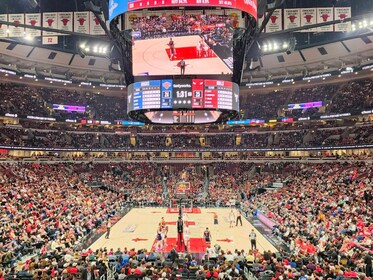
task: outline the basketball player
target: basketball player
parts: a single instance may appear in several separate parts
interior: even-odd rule
[[[190,231],[189,227],[187,223],[185,223],[184,230],[184,240],[187,251],[189,250],[190,246]]]
[[[202,56],[201,55],[202,49],[202,41],[198,41],[196,48],[196,52],[198,57]]]
[[[167,244],[167,238],[168,230],[168,226],[164,226],[162,229],[161,235],[162,239],[161,241],[162,243],[162,248],[166,248]]]
[[[162,244],[163,246],[162,241],[162,227],[160,223],[157,229],[156,241],[155,248],[156,250],[160,250],[163,249]]]
[[[235,215],[233,211],[233,209],[231,209],[231,213],[230,211],[229,216],[230,228],[232,228],[235,222]]]
[[[173,60],[174,57],[176,57],[176,53],[175,44],[172,38],[170,38],[170,40],[168,44],[168,45],[170,49],[170,60]]]
[[[186,225],[188,223],[189,219],[189,217],[187,213],[186,214],[186,209],[184,207],[183,216],[182,214],[183,218],[184,225]]]
[[[210,234],[209,228],[205,228],[207,229],[204,231],[204,239],[206,243],[211,243],[211,238],[212,240],[211,236],[211,232]]]
[[[204,56],[207,57],[209,56],[208,50],[209,52],[209,47],[205,41],[203,44]]]

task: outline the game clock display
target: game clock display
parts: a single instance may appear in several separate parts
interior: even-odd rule
[[[195,79],[182,79],[174,80],[168,79],[166,80],[157,80],[138,82],[131,84],[128,88],[128,111],[150,109],[187,109],[215,109],[238,110],[239,104],[239,89],[238,85],[230,81]]]

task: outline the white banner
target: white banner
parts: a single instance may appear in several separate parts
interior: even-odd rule
[[[24,37],[24,28],[22,27],[17,26],[19,24],[24,24],[25,22],[25,18],[24,14],[10,14],[8,15],[9,19],[9,22],[14,23],[16,26],[13,26],[9,25],[9,37]]]
[[[58,36],[43,36],[42,39],[42,44],[45,45],[58,44]]]
[[[36,26],[37,27],[41,27],[41,14],[39,13],[35,13],[37,14],[25,14],[25,23],[28,25]],[[41,30],[32,29],[30,28],[25,28],[26,36],[36,37],[37,36],[41,36]]]
[[[284,27],[285,31],[287,29],[297,28],[301,26],[301,22],[300,9],[285,9],[284,12]]]
[[[282,9],[278,9],[274,11],[270,18],[268,23],[266,27],[266,32],[269,33],[280,31],[283,29],[282,26]]]
[[[323,23],[330,22],[334,20],[334,16],[333,9],[332,7],[324,7],[322,8],[317,8],[317,23]],[[330,25],[319,27],[317,31],[320,32],[332,32],[334,31],[334,27],[333,24],[330,24]]]
[[[101,26],[98,19],[96,17],[91,11],[90,13],[90,34],[93,35],[105,35],[105,31],[104,30]],[[102,16],[101,18],[104,20]]]
[[[305,9],[301,9],[301,26],[304,27],[316,24],[317,22],[316,8],[303,8]],[[311,28],[313,29],[309,29],[302,31],[305,32],[315,32],[316,30],[316,28]]]
[[[74,12],[74,32],[80,33],[89,34],[89,12]]]
[[[347,32],[351,31],[351,22],[343,22],[345,19],[351,18],[351,7],[335,7],[334,10],[334,19],[337,20],[341,20],[343,23],[335,24],[334,30],[337,32]]]
[[[0,24],[0,38],[8,37],[8,25]],[[6,21],[7,23],[8,19],[8,15],[6,14],[1,14],[0,16],[0,20],[2,21]]]
[[[265,15],[261,16],[263,17],[258,17],[258,22],[257,20],[258,24],[258,28],[259,28],[262,26],[264,19]],[[263,32],[264,32],[267,30],[264,28]]]
[[[58,29],[61,30],[73,32],[73,12],[59,12],[58,15]],[[62,35],[68,35],[66,34],[59,34]]]
[[[43,13],[43,27],[57,29],[58,24],[57,13],[55,12],[50,12],[52,13],[47,12],[49,13]],[[58,35],[55,32],[43,31],[43,36],[49,36]]]

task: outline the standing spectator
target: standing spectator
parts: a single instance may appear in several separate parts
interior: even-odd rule
[[[257,246],[256,245],[256,232],[255,234],[254,229],[252,229],[251,233],[249,235],[250,240],[251,244],[251,248],[252,250],[256,250]]]
[[[366,266],[365,271],[366,269],[366,276],[369,277],[373,277],[372,266],[372,259],[368,252],[364,258],[364,262]]]
[[[110,239],[109,238],[111,227],[111,225],[110,218],[107,222],[107,231],[105,237],[106,239]]]

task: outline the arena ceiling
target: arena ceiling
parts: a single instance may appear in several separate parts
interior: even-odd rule
[[[309,75],[346,67],[368,64],[373,57],[373,49],[371,43],[373,41],[372,30],[366,30],[364,34],[347,34],[333,33],[313,34],[305,32],[273,34],[268,37],[272,40],[282,40],[292,37],[296,37],[297,43],[295,50],[290,53],[277,53],[265,54],[252,65],[244,65],[242,83],[269,80],[276,77],[289,78],[296,75]],[[0,67],[18,72],[47,76],[64,79],[73,79],[80,81],[120,84],[124,84],[124,74],[109,70],[118,69],[117,65],[113,65],[106,57],[93,57],[89,56],[81,57],[76,53],[76,42],[82,38],[78,36],[60,36],[64,39],[56,46],[46,48],[40,44],[28,44],[23,41],[0,41]],[[85,0],[64,1],[54,0],[3,0],[0,9],[0,13],[64,11],[80,11],[85,10],[84,4]],[[357,0],[286,0],[283,7],[288,8],[299,7],[352,6],[352,17],[364,16],[373,11],[373,1]],[[54,58],[50,59],[51,52],[57,54]],[[320,47],[325,50],[324,54],[320,54]],[[96,4],[107,1],[94,0]],[[258,67],[256,71],[251,71],[250,69]]]

